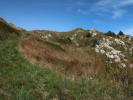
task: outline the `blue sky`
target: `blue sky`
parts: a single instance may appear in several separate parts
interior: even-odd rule
[[[18,26],[29,30],[36,29],[45,29],[59,31],[66,31],[79,27],[87,29],[96,29],[105,32],[109,30],[111,30],[115,32],[117,32],[121,30],[125,32],[127,34],[133,34],[133,0],[1,0],[0,3],[0,16],[4,18],[6,20],[13,23]]]

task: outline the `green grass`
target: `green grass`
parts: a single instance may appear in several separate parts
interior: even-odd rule
[[[49,70],[49,69],[30,64],[18,50],[18,46],[20,42],[20,40],[15,39],[17,40],[6,40],[0,41],[0,100],[51,100],[56,98],[58,100],[125,100],[124,93],[123,89],[120,84],[107,81],[103,79],[102,80],[96,79],[77,79],[73,80],[63,76],[60,76],[56,73]]]

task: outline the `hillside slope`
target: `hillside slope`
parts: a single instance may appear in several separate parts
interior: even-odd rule
[[[42,67],[37,66],[30,64],[18,50],[18,46],[20,42],[20,40],[16,40],[12,39],[14,40],[6,40],[0,41],[0,100],[89,100],[87,99],[96,100],[124,100],[132,97],[127,95],[129,94],[124,90],[128,90],[122,86],[122,85],[118,83],[112,82],[109,80],[100,80],[97,78],[93,79],[87,78],[77,78],[62,76],[59,75],[53,71],[50,71],[49,69]]]
[[[113,68],[122,69],[127,69],[131,71],[132,74],[133,66],[133,58],[132,60],[133,54],[133,37],[131,36],[126,36],[126,35],[114,37],[105,35],[102,33],[95,30],[90,30],[76,29],[69,32],[61,32],[41,31],[31,31],[30,34],[31,34],[22,44],[22,49],[25,54],[32,62],[49,67],[60,71],[66,74],[72,74],[80,76],[89,75],[94,75],[98,73],[103,73],[103,72]],[[111,73],[114,74],[116,73]]]
[[[5,21],[4,19],[0,18],[0,39],[6,39],[12,37],[16,37],[20,35],[20,29]]]
[[[1,33],[0,46],[0,100],[133,100],[133,88],[132,59],[132,36],[126,36],[114,37],[106,36],[102,33],[95,30],[89,30],[77,29],[67,32],[38,31],[39,30],[27,32],[21,31],[21,35],[17,35],[18,30],[12,27],[2,20],[2,24],[0,26],[2,29]],[[2,33],[4,30],[4,34]]]
[[[99,79],[112,81],[122,85],[122,87],[124,87],[125,94],[129,96],[130,97],[125,99],[127,99],[132,98],[132,94],[133,88],[132,90],[133,76],[133,37],[131,36],[122,35],[118,36],[111,36],[95,30],[90,30],[77,29],[67,32],[57,32],[34,30],[36,31],[31,31],[29,36],[26,40],[22,42],[21,47],[23,53],[26,57],[31,63],[39,65],[57,72],[60,75],[77,78],[78,77],[88,79]]]

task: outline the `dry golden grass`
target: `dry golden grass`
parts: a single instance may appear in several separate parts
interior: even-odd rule
[[[83,48],[76,47],[72,45],[66,45],[64,44],[55,46],[54,42],[53,44],[45,41],[40,41],[33,39],[28,39],[21,44],[21,48],[23,52],[30,61],[35,64],[40,64],[38,65],[44,66],[67,75],[82,76],[94,76],[99,73],[103,72],[105,70],[105,66],[103,61],[105,60],[101,59],[101,56],[96,54],[94,50],[87,48]],[[58,48],[63,48],[61,49]],[[64,51],[62,50],[63,49],[64,49]]]

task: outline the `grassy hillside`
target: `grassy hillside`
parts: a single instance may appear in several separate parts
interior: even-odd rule
[[[115,83],[107,80],[101,79],[95,79],[87,78],[89,79],[79,78],[75,79],[71,77],[67,77],[58,75],[54,72],[49,70],[49,69],[30,64],[18,50],[19,50],[19,45],[22,39],[10,39],[6,40],[0,40],[0,100],[124,100],[130,98],[126,96],[123,86],[118,83]]]
[[[133,66],[133,59],[132,61],[133,53],[132,43],[133,37],[112,37],[106,36],[100,32],[94,30],[90,30],[76,29],[69,32],[62,32],[40,31],[34,31],[28,32],[22,29],[18,29],[0,18],[0,100],[132,100],[133,98]]]
[[[9,23],[4,20],[5,19],[0,18],[0,39],[3,40],[1,39],[14,38],[20,36],[20,30],[22,30]]]

